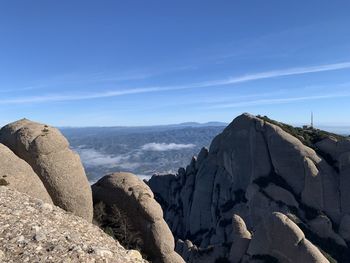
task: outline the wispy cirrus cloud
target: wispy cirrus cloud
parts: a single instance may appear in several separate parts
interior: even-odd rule
[[[24,87],[4,88],[0,87],[0,93],[7,93],[31,90],[38,89],[50,89],[54,87],[59,87],[63,85],[83,85],[109,83],[117,83],[129,81],[134,81],[146,79],[156,77],[165,74],[183,71],[194,70],[198,68],[193,65],[189,65],[185,66],[180,66],[167,68],[157,69],[149,69],[128,71],[120,72],[117,70],[106,72],[80,73],[74,73],[64,74],[43,79],[39,81],[35,85]]]
[[[279,70],[275,70],[258,73],[252,74],[248,74],[244,76],[236,77],[234,77],[222,82],[224,85],[250,81],[264,79],[280,77],[286,76],[297,75],[321,72],[338,70],[350,68],[350,62],[342,62],[344,63],[339,63],[322,65],[306,67],[299,67]]]
[[[139,88],[132,88],[121,90],[115,90],[91,93],[75,94],[61,95],[55,94],[27,97],[20,97],[5,99],[0,99],[0,104],[11,104],[34,103],[54,102],[61,101],[67,101],[86,100],[122,96],[127,95],[148,93],[172,91],[177,90],[193,89],[217,86],[223,86],[264,79],[268,79],[289,76],[298,75],[321,72],[332,71],[350,68],[350,62],[343,62],[341,63],[336,63],[305,67],[299,67],[275,70],[256,73],[216,80],[207,81],[175,86],[162,86]]]
[[[246,101],[233,103],[221,104],[213,105],[206,108],[209,109],[216,109],[233,108],[249,106],[273,105],[276,104],[285,104],[289,103],[305,101],[318,100],[337,98],[339,98],[350,97],[350,93],[337,93],[335,94],[331,94],[315,95],[296,97],[283,98],[263,99]]]

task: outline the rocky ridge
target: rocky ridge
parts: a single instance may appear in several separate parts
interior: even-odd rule
[[[133,174],[117,173],[105,176],[90,188],[78,156],[70,150],[67,140],[54,128],[24,119],[6,126],[0,130],[0,194],[0,262],[145,262],[140,253],[134,250],[125,250],[116,239],[129,249],[136,248],[154,263],[179,263],[184,261],[192,263],[275,262],[350,262],[350,139],[313,129],[299,129],[273,121],[267,118],[243,114],[235,119],[222,133],[215,137],[209,149],[203,148],[187,167],[179,169],[178,174],[160,175],[153,176],[147,185]],[[90,223],[93,212],[95,222],[115,239]],[[94,202],[94,212],[92,206],[92,196]]]
[[[222,133],[215,137],[209,149],[203,148],[186,168],[180,168],[177,175],[158,175],[152,177],[148,183],[163,209],[165,218],[177,241],[177,251],[189,262],[304,262],[328,262],[328,260],[343,262],[350,260],[349,249],[350,161],[350,139],[330,136],[320,137],[320,131],[311,129],[305,130],[301,134],[289,132],[289,128],[281,124],[247,114],[243,114],[235,119]]]

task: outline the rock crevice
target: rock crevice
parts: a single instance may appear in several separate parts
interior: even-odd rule
[[[153,192],[168,205],[163,207],[164,217],[177,239],[182,240],[189,239],[193,242],[177,242],[189,262],[205,262],[205,259],[225,257],[233,262],[245,262],[262,257],[271,257],[284,262],[310,262],[301,260],[305,259],[315,262],[327,262],[326,257],[319,251],[318,246],[331,257],[341,260],[348,257],[344,251],[348,248],[347,231],[344,223],[341,231],[337,232],[326,227],[324,222],[331,222],[338,226],[348,213],[348,201],[343,198],[349,193],[344,188],[350,180],[349,165],[345,153],[350,153],[350,147],[344,147],[348,143],[343,142],[340,151],[335,144],[323,146],[322,150],[333,155],[339,166],[340,181],[337,170],[315,152],[316,146],[306,142],[310,135],[321,141],[322,130],[298,130],[282,124],[247,114],[243,114],[235,119],[223,132],[213,139],[208,152],[195,163],[188,166],[185,172],[167,176],[166,185],[162,175],[153,176],[148,183]],[[242,219],[249,231],[253,232],[249,247],[264,246],[257,251],[242,244],[238,247],[246,247],[239,260],[229,251],[235,251],[234,231],[231,225],[233,214]],[[286,233],[285,238],[303,237],[281,248],[278,243],[278,237],[269,236],[264,232],[272,230],[263,225],[271,224],[270,220],[280,225],[279,230]],[[191,207],[186,207],[178,201],[193,195]],[[295,256],[288,253],[288,247],[295,243]],[[332,248],[328,249],[323,240],[330,240]],[[210,248],[212,252],[200,253],[203,249]],[[326,220],[315,221],[322,214]],[[297,139],[294,131],[300,131],[300,135]],[[295,231],[301,234],[289,234]],[[305,238],[303,230],[308,234]],[[229,248],[226,244],[233,244]],[[311,242],[318,243],[313,246]],[[195,181],[194,185],[189,184]]]

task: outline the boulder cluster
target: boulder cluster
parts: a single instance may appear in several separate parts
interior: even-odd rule
[[[0,262],[120,262],[188,263],[303,262],[350,262],[350,139],[311,128],[297,129],[264,117],[243,114],[235,119],[223,132],[214,138],[209,149],[203,148],[186,168],[180,168],[177,174],[155,175],[146,183],[131,173],[115,173],[107,175],[90,187],[78,155],[72,151],[66,138],[55,128],[24,119],[7,125],[0,130]]]
[[[0,213],[0,262],[114,262],[118,263],[131,262],[146,262],[135,248],[139,249],[144,256],[156,263],[185,262],[174,250],[175,245],[173,236],[163,217],[163,213],[159,204],[154,200],[152,191],[141,179],[131,174],[116,174],[106,176],[93,186],[95,206],[102,204],[107,205],[109,209],[114,209],[119,213],[111,213],[107,216],[119,224],[113,226],[120,228],[131,226],[123,230],[125,240],[132,240],[132,233],[138,233],[140,247],[128,246],[129,250],[125,250],[121,245],[91,223],[94,216],[97,225],[99,215],[94,215],[93,198],[92,190],[79,157],[76,153],[71,150],[68,142],[57,128],[23,119],[7,125],[0,130],[0,198],[1,202]],[[114,237],[113,232],[105,231]]]
[[[181,167],[177,174],[155,175],[147,182],[164,210],[164,217],[176,239],[176,250],[188,262],[350,262],[350,256],[350,209],[350,139],[337,136],[313,136],[320,131],[311,128],[303,133],[305,137],[292,134],[281,124],[270,122],[264,118],[243,114],[235,119],[221,134],[214,138],[209,149],[203,148],[185,169]],[[313,138],[311,147],[306,146],[306,141]]]
[[[91,189],[80,160],[79,156],[70,149],[68,142],[58,129],[42,124],[30,121],[26,119],[23,119],[5,126],[0,131],[0,150],[5,159],[1,158],[0,175],[2,182],[10,187],[41,199],[47,202],[55,204],[63,209],[82,217],[91,222],[93,215],[93,210]]]

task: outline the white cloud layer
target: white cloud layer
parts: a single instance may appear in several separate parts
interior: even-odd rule
[[[147,143],[141,147],[142,150],[147,151],[163,151],[178,150],[192,148],[196,146],[193,144],[184,144],[168,143],[170,144],[162,143]]]
[[[113,168],[118,167],[124,169],[134,169],[138,167],[139,167],[139,163],[135,162],[136,163],[132,163],[128,162],[131,156],[129,155],[122,155],[114,156],[105,154],[98,151],[94,149],[88,148],[90,149],[84,148],[78,148],[80,149],[76,149],[80,156],[82,161],[86,167],[91,167],[104,166],[108,168]]]
[[[284,104],[296,102],[315,100],[321,100],[326,99],[339,98],[350,97],[350,93],[337,93],[335,94],[331,94],[317,95],[298,97],[282,98],[266,99],[260,100],[244,101],[235,103],[223,104],[218,104],[213,106],[207,107],[212,109],[217,108],[234,108],[239,107],[254,106],[267,105]]]

